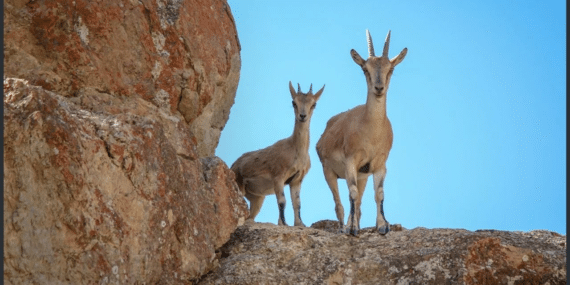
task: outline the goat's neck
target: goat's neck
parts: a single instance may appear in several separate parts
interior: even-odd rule
[[[310,121],[302,122],[295,120],[295,124],[293,133],[292,137],[293,143],[295,147],[297,153],[304,154],[308,153],[309,141],[309,131]]]
[[[378,98],[376,96],[369,88],[367,96],[366,107],[366,116],[371,120],[376,122],[387,119],[386,106],[386,99],[387,95],[383,95],[382,97]]]

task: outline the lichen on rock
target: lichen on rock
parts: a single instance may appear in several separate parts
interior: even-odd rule
[[[234,229],[247,218],[247,206],[234,181],[234,175],[223,161],[215,157],[199,158],[189,130],[183,121],[165,117],[156,106],[130,98],[123,98],[117,108],[125,108],[125,112],[114,114],[104,113],[101,109],[85,110],[67,98],[28,83],[24,80],[7,78],[4,82],[5,103],[4,112],[4,248],[5,252],[4,281],[12,284],[33,283],[52,284],[56,283],[147,282],[185,283],[206,273],[215,266],[215,251],[227,241]],[[93,100],[86,95],[80,99]]]
[[[248,215],[246,203],[236,187],[233,174],[224,162],[213,156],[236,93],[241,63],[236,27],[228,4],[223,0],[160,1],[30,1],[6,0],[4,7],[4,282],[8,284],[63,284],[152,283],[185,284],[214,268],[217,262],[215,251],[229,239],[231,233]]]
[[[162,108],[168,113],[178,113],[189,125],[197,140],[197,152],[200,157],[214,155],[221,131],[229,117],[229,111],[234,102],[241,67],[240,46],[234,21],[229,6],[225,0],[157,1],[50,1],[30,1],[7,0],[4,4],[4,73],[6,77],[26,79],[32,85],[41,87],[65,97],[74,97],[88,89],[94,89],[114,97],[139,97]]]

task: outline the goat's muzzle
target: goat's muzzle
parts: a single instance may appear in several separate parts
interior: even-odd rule
[[[374,86],[374,94],[379,98],[383,96],[384,95],[385,87],[380,87],[376,86],[375,88]]]

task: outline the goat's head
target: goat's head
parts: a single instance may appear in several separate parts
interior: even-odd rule
[[[298,83],[298,89],[299,90],[295,91],[291,82],[289,82],[289,87],[291,95],[293,100],[292,103],[294,108],[295,116],[296,121],[301,122],[301,123],[310,121],[313,111],[316,106],[316,103],[319,99],[323,91],[325,86],[324,86],[315,94],[312,93],[312,83],[309,92],[305,93],[301,92],[300,86]]]
[[[404,48],[396,57],[389,59],[388,54],[390,39],[390,31],[388,32],[384,46],[382,56],[379,57],[375,56],[372,39],[368,30],[367,31],[367,36],[369,55],[368,59],[364,60],[353,48],[350,52],[353,59],[363,70],[367,81],[369,94],[371,93],[378,97],[381,97],[387,93],[388,86],[395,66],[402,62],[407,53],[407,48]]]

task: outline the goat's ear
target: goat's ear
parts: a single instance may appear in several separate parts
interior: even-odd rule
[[[315,101],[318,101],[323,91],[324,91],[325,85],[323,85],[323,87],[314,95],[315,99]]]
[[[364,65],[365,61],[354,49],[351,49],[350,53],[355,63],[362,67]]]
[[[291,95],[293,98],[296,96],[296,93],[290,80],[289,85],[289,87]]]
[[[400,53],[400,54],[395,57],[391,60],[391,62],[394,67],[400,63],[401,62],[402,62],[407,53],[407,48],[404,48]]]

